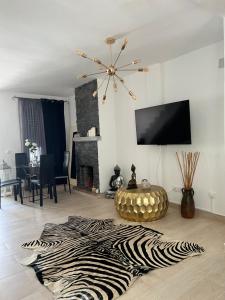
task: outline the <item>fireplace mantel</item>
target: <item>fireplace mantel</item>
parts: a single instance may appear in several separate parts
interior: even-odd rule
[[[74,141],[77,142],[94,142],[99,141],[101,140],[101,136],[95,136],[91,137],[74,137]]]

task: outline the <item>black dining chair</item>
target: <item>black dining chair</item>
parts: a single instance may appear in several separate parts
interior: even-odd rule
[[[25,153],[15,153],[15,159],[16,173],[16,177],[22,179],[20,180],[25,180],[27,179],[28,171],[29,173],[28,168],[26,171],[26,167],[28,167],[28,161],[27,154]]]
[[[31,175],[30,172],[28,158],[26,153],[15,153],[15,159],[16,173],[16,177],[25,182],[25,188],[28,188],[31,192],[31,187],[30,182],[32,178],[37,180],[37,176],[35,175]]]
[[[20,200],[21,198],[21,204],[23,204],[23,198],[21,184],[21,180],[17,178],[18,179],[12,179],[3,181],[2,182],[0,178],[0,210],[1,208],[1,188],[3,188],[9,186],[13,186],[14,194],[14,198],[16,202],[17,200],[17,194],[19,190]]]
[[[57,204],[57,194],[55,181],[54,172],[54,159],[53,155],[41,155],[40,158],[40,164],[39,179],[31,179],[31,186],[33,203],[35,200],[35,190],[39,189],[40,193],[39,192],[40,198],[40,206],[43,206],[43,191],[44,187],[47,187],[50,195],[50,197],[52,200],[54,195],[55,204],[56,202]]]
[[[69,174],[69,169],[70,157],[70,153],[69,151],[65,151],[64,154],[64,158],[62,171],[62,175],[57,176],[55,177],[56,185],[58,180],[58,183],[62,181],[64,181],[64,189],[66,192],[66,185],[67,183],[68,184],[70,195],[71,193],[71,188]],[[66,183],[65,182],[66,180]]]

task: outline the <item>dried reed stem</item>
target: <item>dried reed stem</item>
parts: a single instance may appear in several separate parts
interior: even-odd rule
[[[181,171],[183,183],[185,186],[185,183],[183,171],[179,157],[177,151],[176,154],[179,165]]]
[[[176,155],[179,165],[179,166],[181,173],[184,186],[185,189],[191,189],[193,184],[193,181],[199,158],[200,154],[200,152],[193,152],[195,153],[189,152],[183,152],[182,150],[181,155],[181,157],[176,151]]]

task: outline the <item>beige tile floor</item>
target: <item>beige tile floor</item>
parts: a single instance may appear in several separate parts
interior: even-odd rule
[[[140,278],[130,289],[127,293],[119,299],[124,300],[172,300],[181,299],[185,300],[200,299],[204,300],[225,299],[225,255],[224,251],[225,233],[225,222],[215,220],[204,215],[197,215],[195,219],[190,220],[182,219],[177,207],[170,207],[167,214],[163,219],[154,222],[142,224],[148,227],[151,227],[164,233],[166,239],[170,239],[185,240],[197,242],[205,247],[206,251],[202,256],[190,258],[172,267],[154,271]],[[47,300],[54,299],[53,295],[43,286],[39,283],[34,274],[33,270],[20,264],[21,259],[31,254],[30,250],[25,250],[19,247],[23,242],[38,238],[45,223],[50,222],[58,223],[66,221],[69,215],[77,215],[100,218],[113,217],[116,223],[129,223],[118,217],[113,204],[113,200],[105,199],[101,196],[97,197],[84,193],[73,191],[72,195],[63,192],[59,192],[59,203],[55,204],[46,198],[44,207],[40,208],[38,203],[33,204],[26,199],[24,206],[10,198],[3,198],[2,205],[2,210],[0,210],[0,300]]]

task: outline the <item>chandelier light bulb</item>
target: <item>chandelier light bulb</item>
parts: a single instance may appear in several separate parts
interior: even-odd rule
[[[133,92],[132,92],[130,89],[129,94],[132,98],[134,100],[136,100],[137,99]]]
[[[93,58],[93,61],[96,63],[101,65],[102,64],[100,60],[96,58]]]
[[[76,52],[78,55],[84,58],[87,58],[87,55],[82,51],[78,49],[77,48]]]
[[[124,42],[121,48],[121,50],[122,52],[125,48],[128,42],[128,40],[129,39],[125,38]]]
[[[132,64],[137,64],[141,62],[141,60],[140,59],[136,59],[132,61]]]

